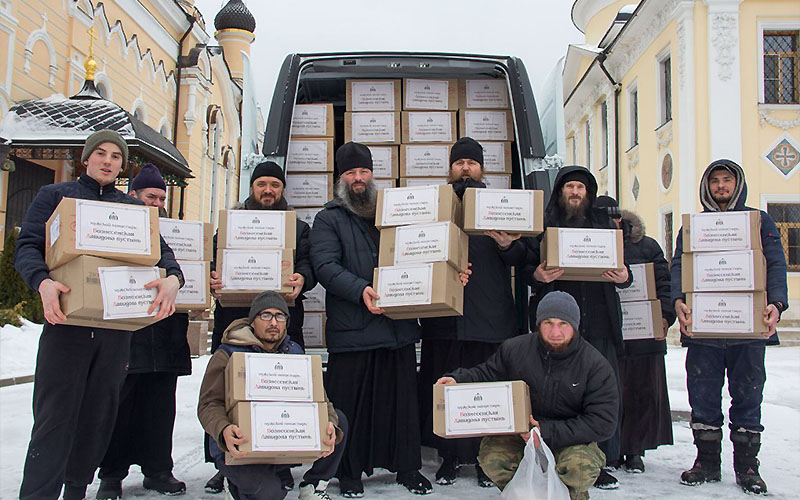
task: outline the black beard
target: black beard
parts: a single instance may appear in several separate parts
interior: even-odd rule
[[[584,197],[581,201],[579,205],[575,206],[569,203],[567,198],[563,195],[559,199],[559,205],[567,221],[581,222],[585,220],[588,212],[589,204],[588,197]]]
[[[364,218],[371,218],[375,216],[377,201],[377,188],[372,180],[366,182],[366,189],[360,193],[356,193],[352,190],[352,186],[339,179],[336,184],[336,194],[342,201],[346,208],[358,216]]]

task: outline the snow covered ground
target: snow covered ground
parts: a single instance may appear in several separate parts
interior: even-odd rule
[[[763,475],[768,484],[771,498],[792,499],[800,497],[800,372],[800,347],[768,348],[767,355],[768,378],[763,409],[764,432],[761,459]],[[620,499],[680,498],[684,500],[746,498],[735,484],[732,469],[731,446],[726,436],[723,446],[723,483],[689,488],[678,483],[680,472],[691,465],[694,455],[690,431],[686,422],[675,422],[674,427],[675,445],[658,449],[645,457],[647,472],[642,475],[632,475],[621,471],[617,473],[621,486],[617,491],[591,490],[591,497],[598,499]],[[187,483],[187,499],[223,500],[222,496],[203,492],[204,483],[214,472],[213,466],[203,462],[202,431],[195,414],[197,395],[208,356],[193,360],[193,375],[178,379],[178,411],[174,442],[175,475]],[[16,498],[32,423],[31,408],[32,383],[0,388],[0,500]],[[5,327],[0,331],[0,378],[33,374],[39,325],[27,324],[21,328]],[[466,498],[484,499],[499,498],[498,490],[477,488],[473,467],[462,467],[462,476],[454,486],[436,486],[431,498],[462,500]],[[689,410],[685,386],[684,349],[670,346],[667,361],[671,405],[674,410]],[[366,498],[397,499],[413,498],[403,488],[394,484],[394,474],[382,471],[365,480]],[[125,498],[148,500],[164,499],[159,495],[144,490],[141,485],[142,477],[136,466],[123,484]],[[432,450],[423,449],[424,474],[432,480],[438,464]],[[94,498],[99,480],[89,487],[89,498]],[[335,481],[329,489],[331,493],[339,494]],[[303,469],[293,469],[298,482]],[[296,488],[287,498],[297,498]],[[730,403],[726,393],[725,408]]]

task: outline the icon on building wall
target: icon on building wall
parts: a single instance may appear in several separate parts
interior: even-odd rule
[[[783,134],[763,156],[767,161],[786,177],[793,175],[800,163],[800,148],[795,140],[787,134]]]
[[[668,190],[671,186],[673,178],[673,163],[671,154],[667,153],[662,160],[661,169],[661,179],[662,185],[665,190]]]

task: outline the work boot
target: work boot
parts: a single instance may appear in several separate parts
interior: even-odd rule
[[[767,495],[767,487],[759,473],[759,467],[760,463],[757,457],[761,444],[761,434],[757,432],[750,432],[743,430],[731,431],[730,438],[733,444],[734,450],[734,469],[736,477],[736,483],[741,487],[744,492],[763,495]]]
[[[69,484],[65,484],[63,492],[63,500],[84,500],[86,495],[86,486],[78,486]]]
[[[608,471],[606,466],[600,469],[600,473],[598,477],[594,483],[594,487],[605,490],[610,489],[617,489],[619,486],[618,480],[612,475]]]
[[[122,483],[120,480],[108,479],[102,479],[96,495],[96,500],[118,500],[122,498]]]
[[[431,483],[417,469],[412,471],[402,472],[398,472],[396,476],[396,482],[407,488],[409,492],[419,495],[426,495],[432,493],[433,489]]]
[[[363,483],[360,478],[339,477],[340,493],[342,497],[349,498],[362,498],[364,495],[364,488]]]
[[[182,495],[186,493],[186,487],[185,483],[176,479],[170,471],[149,477],[146,476],[143,481],[143,486],[145,489],[157,491],[159,493],[172,496]]]
[[[480,465],[476,465],[476,471],[477,481],[479,486],[485,488],[493,487],[495,486],[492,480],[487,476],[483,470]]]
[[[225,478],[222,472],[218,471],[213,477],[208,480],[205,486],[205,492],[214,494],[221,493],[224,489],[224,482]]]
[[[435,480],[437,484],[444,485],[451,485],[455,483],[459,474],[459,470],[455,460],[451,458],[443,458],[443,462],[435,474]]]
[[[625,471],[629,473],[644,473],[645,468],[642,455],[627,455],[625,460],[624,467]]]
[[[706,430],[704,429],[693,429],[694,443],[697,448],[697,457],[692,468],[686,471],[681,474],[681,483],[685,485],[694,486],[708,482],[719,482],[721,478],[720,466],[721,462],[721,447],[722,433],[721,429]]]
[[[329,481],[321,480],[316,484],[301,482],[299,488],[299,500],[331,500],[331,497],[325,492]]]

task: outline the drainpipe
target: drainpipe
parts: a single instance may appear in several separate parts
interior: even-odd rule
[[[183,50],[183,44],[185,40],[191,32],[197,21],[197,17],[184,11],[187,19],[190,23],[188,28],[179,41],[178,44],[177,70],[176,75],[176,90],[174,111],[173,132],[173,143],[177,148],[177,137],[178,123],[179,119],[178,115],[180,103],[180,90],[182,71],[181,59]]]
[[[619,203],[620,193],[620,155],[619,146],[620,142],[619,137],[619,96],[621,92],[621,84],[615,81],[604,65],[607,55],[606,50],[597,55],[597,60],[601,69],[613,87],[614,89],[614,148],[615,196]]]

